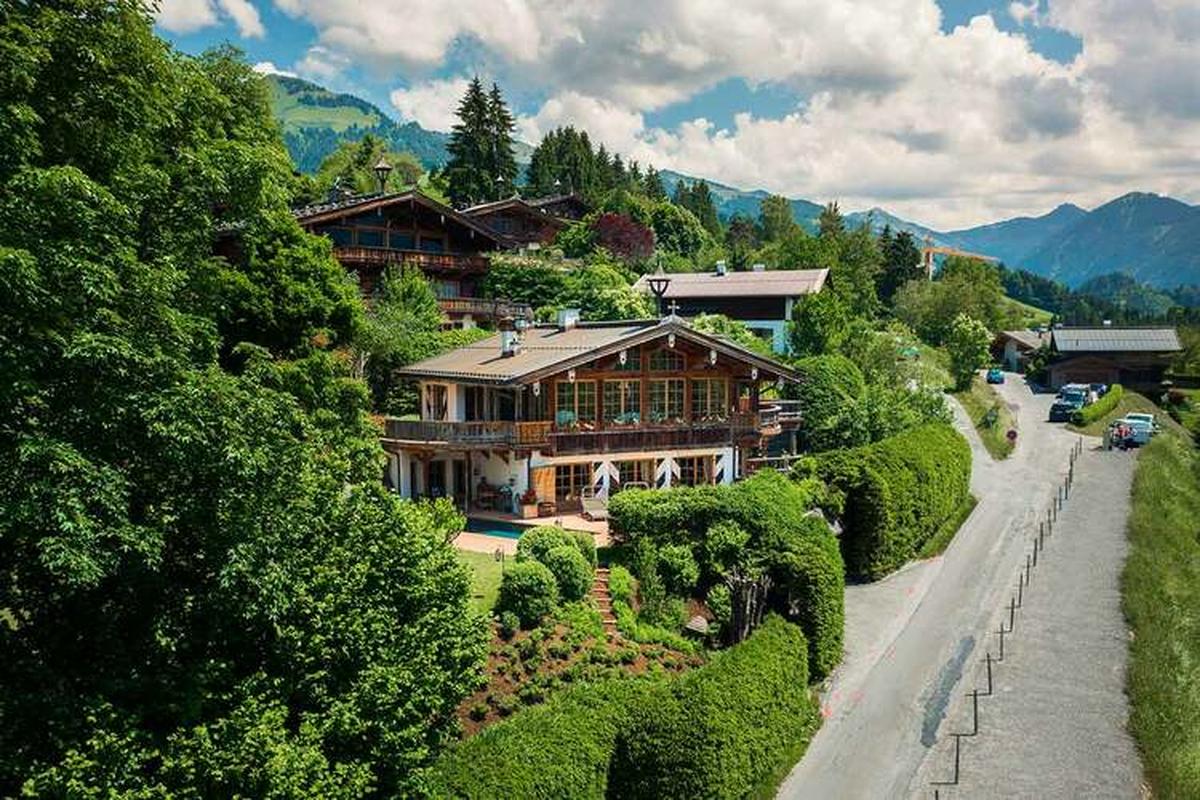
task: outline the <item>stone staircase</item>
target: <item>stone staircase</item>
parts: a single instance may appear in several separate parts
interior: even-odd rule
[[[596,568],[595,577],[591,593],[597,605],[606,634],[613,635],[618,635],[616,619],[612,609],[612,603],[609,588],[609,568]]]

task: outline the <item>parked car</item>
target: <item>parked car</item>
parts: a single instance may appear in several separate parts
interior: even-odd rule
[[[1149,431],[1149,435],[1153,436],[1159,432],[1159,425],[1154,414],[1146,412],[1131,412],[1126,414],[1124,420],[1133,427],[1144,427]]]
[[[1068,403],[1072,405],[1075,411],[1090,403],[1090,388],[1085,384],[1069,384],[1060,389],[1058,396],[1058,402]]]
[[[986,380],[988,384],[1003,384],[1005,380],[1004,372],[999,367],[991,367],[986,374]]]
[[[1097,398],[1103,397],[1108,391],[1108,385],[1103,383],[1093,383],[1089,385],[1092,392],[1094,392]]]
[[[1109,438],[1116,446],[1133,447],[1141,446],[1148,443],[1153,433],[1152,427],[1143,419],[1132,420],[1128,418],[1114,420],[1109,426]]]
[[[1061,399],[1056,401],[1051,405],[1048,418],[1050,422],[1066,422],[1070,421],[1072,414],[1080,407],[1075,404]]]

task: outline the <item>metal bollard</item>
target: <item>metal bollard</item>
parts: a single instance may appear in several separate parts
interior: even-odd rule
[[[1027,553],[1026,559],[1025,576],[1026,580],[1026,584],[1030,584],[1030,570],[1031,568],[1030,557]]]
[[[986,695],[991,696],[993,692],[992,658],[990,651],[986,651],[986,670],[988,687]]]
[[[1015,597],[1010,599],[1010,609],[1009,632],[1015,631],[1015,607],[1016,609]]]
[[[973,701],[973,729],[969,736],[974,736],[978,735],[979,729],[979,721],[978,690],[972,690],[970,694]]]
[[[1004,659],[1004,637],[1007,632],[1004,629],[1003,625],[1001,625],[998,631],[1000,639],[999,654],[997,660],[1002,662]]]

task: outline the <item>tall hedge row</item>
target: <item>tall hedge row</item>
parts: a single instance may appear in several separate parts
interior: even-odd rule
[[[752,545],[765,553],[772,573],[771,607],[802,626],[810,648],[810,664],[814,678],[824,678],[841,659],[844,621],[844,568],[837,541],[823,520],[810,515],[817,493],[811,484],[794,481],[777,472],[766,469],[734,485],[680,487],[669,490],[626,490],[614,496],[609,504],[610,530],[626,543],[648,538],[659,547],[685,544],[692,548],[699,564],[706,564],[700,553],[707,530],[718,522],[735,522],[751,535]],[[702,574],[696,592],[701,596],[714,581],[712,575]]]
[[[628,726],[619,733],[609,775],[609,796],[624,798],[742,798],[798,755],[815,726],[816,710],[808,689],[807,646],[800,628],[772,615],[745,642],[717,656],[708,666],[680,677],[635,710]]]
[[[841,518],[844,530],[839,541],[848,574],[877,579],[891,572],[915,556],[922,544],[968,499],[972,455],[967,441],[950,426],[932,423],[864,447],[816,455],[812,463],[817,475],[831,487],[832,508]]]
[[[1119,384],[1112,384],[1104,395],[1095,402],[1072,413],[1072,423],[1078,425],[1087,425],[1106,416],[1114,410],[1123,396],[1124,392],[1123,387]]]
[[[658,685],[650,680],[629,679],[578,685],[552,697],[546,704],[529,707],[449,749],[433,764],[426,791],[430,797],[471,800],[576,798],[600,800],[606,796],[610,762],[618,733],[628,725],[635,711],[646,703]]]

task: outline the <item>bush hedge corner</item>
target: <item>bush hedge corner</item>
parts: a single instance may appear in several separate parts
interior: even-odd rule
[[[1095,402],[1072,413],[1071,423],[1078,426],[1085,426],[1103,418],[1113,411],[1117,406],[1122,398],[1124,393],[1123,387],[1119,384],[1112,384],[1104,395]]]
[[[502,576],[496,608],[499,613],[511,612],[517,616],[522,626],[527,628],[536,626],[542,618],[553,612],[558,600],[558,587],[554,576],[548,567],[538,561],[525,561],[516,563],[507,569]]]

